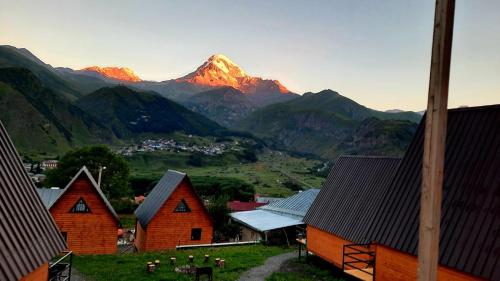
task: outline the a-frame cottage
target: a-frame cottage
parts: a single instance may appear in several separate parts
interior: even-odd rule
[[[3,126],[0,121],[0,231],[0,281],[48,281],[49,261],[67,247],[64,241],[48,211],[44,207],[42,202],[36,193],[35,187],[25,171],[14,147]]]
[[[117,232],[119,225],[119,218],[87,168],[83,167],[73,178],[67,186],[63,189],[38,189],[39,194],[43,201],[46,207],[50,212],[66,240],[70,251],[79,254],[111,254],[116,252],[117,248]]]
[[[213,234],[213,222],[202,200],[196,193],[189,179],[186,174],[171,170],[168,170],[138,208],[135,213],[137,218],[136,227],[136,237],[135,244],[138,251],[155,251],[169,249],[173,249],[179,245],[207,244],[212,242]]]
[[[393,173],[395,166],[381,169],[378,176],[368,176],[378,168],[366,160],[358,159],[364,163],[355,164],[355,159],[337,161],[323,188],[304,219],[308,226],[307,243],[309,250],[336,265],[368,280],[393,280],[397,281],[416,280],[420,199],[425,121],[422,121],[405,155]],[[461,281],[484,280],[500,280],[500,105],[454,109],[448,111],[448,124],[446,142],[443,190],[441,213],[441,227],[439,254],[438,280],[457,280]]]

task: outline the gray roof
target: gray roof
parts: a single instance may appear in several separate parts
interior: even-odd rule
[[[54,203],[55,203],[61,194],[64,190],[63,189],[41,188],[37,188],[37,191],[44,204],[47,209],[50,209]]]
[[[298,220],[302,220],[304,216],[305,216],[311,205],[320,191],[319,189],[308,189],[310,190],[303,191],[291,196],[278,201],[276,201],[264,206],[258,207],[258,209],[269,211],[280,215],[284,215]]]
[[[46,208],[50,209],[70,188],[77,179],[82,175],[86,176],[90,181],[92,185],[105,204],[107,208],[111,213],[114,218],[119,222],[119,218],[114,209],[107,199],[102,191],[95,181],[89,170],[84,166],[83,166],[67,185],[64,189],[56,190],[58,189],[38,189],[38,193],[43,201]]]
[[[301,221],[319,192],[319,189],[309,189],[309,190],[298,193],[294,195],[258,208],[257,210],[231,213],[230,215],[234,220],[255,230],[261,232],[292,226],[305,224]]]
[[[380,206],[383,196],[396,172],[401,159],[388,157],[354,156],[340,156],[336,160],[319,194],[304,218],[304,222],[309,226],[313,226],[327,232],[343,238],[354,243],[367,243],[372,241],[367,235],[369,225],[374,218],[376,212]]]
[[[0,281],[16,281],[49,261],[57,254],[66,248],[66,244],[53,219],[43,204],[36,192],[35,187],[26,172],[12,142],[0,121],[0,231]]]
[[[183,181],[187,174],[172,170],[168,170],[148,195],[140,206],[136,209],[135,214],[142,227],[146,228],[149,223],[156,214],[164,204],[179,184]]]
[[[254,210],[250,211],[247,211],[231,213],[230,215],[232,219],[246,226],[259,232],[263,232],[275,229],[298,225],[302,225],[303,223],[301,220],[295,219],[288,216],[279,215],[268,211],[262,210]]]
[[[491,280],[500,280],[500,105],[453,109],[448,111],[441,213],[439,263],[457,270]],[[403,159],[373,222],[370,235],[374,241],[416,256],[418,250],[420,199],[425,121],[424,117]]]

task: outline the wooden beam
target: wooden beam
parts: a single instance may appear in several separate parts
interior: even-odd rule
[[[455,0],[436,0],[434,28],[428,98],[425,127],[424,150],[423,161],[419,237],[418,260],[418,281],[432,281],[437,280],[437,270],[438,266],[441,208],[445,147],[447,116],[447,106],[453,29]]]

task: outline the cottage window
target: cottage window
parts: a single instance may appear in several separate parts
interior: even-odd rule
[[[191,211],[184,199],[182,199],[178,204],[176,207],[174,212],[191,212]]]
[[[83,198],[80,198],[76,204],[71,208],[70,212],[73,213],[89,213],[91,212],[90,209],[86,203]]]
[[[191,232],[191,240],[201,240],[201,235],[202,229],[200,228],[193,228]]]

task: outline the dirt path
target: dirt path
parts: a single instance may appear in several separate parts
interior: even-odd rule
[[[243,273],[238,281],[264,281],[268,277],[274,272],[278,271],[285,262],[298,256],[297,252],[291,252],[287,253],[268,258],[263,265],[253,268]]]

